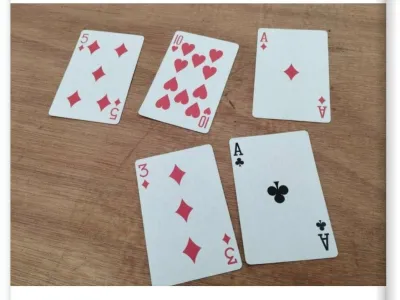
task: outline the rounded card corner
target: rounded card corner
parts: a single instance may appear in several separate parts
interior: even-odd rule
[[[109,123],[112,125],[118,125],[120,123],[121,119],[121,117],[119,117],[116,121],[116,122]]]
[[[175,31],[175,32],[173,36],[177,35],[182,33],[182,31],[179,30]]]
[[[212,145],[210,144],[205,144],[204,147],[207,147],[205,148],[213,150]]]
[[[243,263],[240,259],[238,266],[237,265],[237,270],[238,270],[242,269],[243,265]]]
[[[332,257],[333,258],[337,258],[339,254],[338,250],[336,248],[336,251]]]
[[[200,133],[205,134],[209,133],[210,129],[210,127],[208,128],[204,131],[199,131]]]
[[[302,130],[298,132],[301,133],[301,134],[306,136],[306,137],[310,138],[309,134],[307,130]]]
[[[48,112],[48,115],[54,117],[58,116],[57,115],[57,114],[54,108],[52,107],[54,106],[51,106]]]
[[[251,265],[256,265],[257,263],[252,262],[247,256],[246,258],[246,253],[244,259],[246,263],[246,264]]]
[[[214,151],[212,145],[210,144],[206,144],[198,147],[202,147],[205,151],[209,151],[210,152],[214,155]]]
[[[134,161],[135,171],[137,167],[138,166],[139,162],[141,159],[138,159]]]
[[[261,115],[259,115],[253,112],[252,115],[254,118],[261,119],[267,119],[267,118]]]

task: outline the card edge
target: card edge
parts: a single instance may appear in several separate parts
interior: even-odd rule
[[[139,115],[150,120],[151,120],[162,123],[165,125],[169,126],[173,126],[184,130],[192,131],[196,133],[206,134],[209,133],[212,123],[212,121],[210,127],[205,131],[200,131],[195,129],[182,126],[161,120],[155,118],[155,117],[144,114],[146,113],[141,112],[143,104],[145,100],[143,100],[142,104],[137,112]]]
[[[157,154],[151,156],[140,158],[139,158],[134,161],[136,167],[137,162],[140,160],[148,159],[156,157],[163,155],[170,154],[183,151],[190,150],[196,148],[198,148],[208,146],[210,146],[206,148],[211,148],[213,154],[215,159],[215,153],[214,153],[212,145],[208,143],[209,144],[203,144],[190,147],[176,150],[174,151],[165,152]]]
[[[228,43],[235,45],[237,48],[238,51],[239,48],[239,44],[235,42],[227,40],[221,39],[222,38],[217,38],[205,35],[200,35],[202,34],[194,33],[180,30],[176,30],[178,31],[175,31],[175,34],[179,32],[182,33],[194,35],[201,37],[212,39]],[[235,57],[234,59],[236,59],[236,54]],[[237,51],[236,52],[237,55]]]
[[[266,265],[277,264],[288,263],[303,262],[316,261],[328,259],[333,259],[337,257],[338,256],[338,252],[337,251],[336,255],[327,256],[315,258],[311,258],[294,260],[274,261],[268,262],[262,261],[255,263],[250,263],[247,261],[245,262],[249,265]]]
[[[331,117],[328,121],[322,120],[324,121],[314,120],[301,120],[292,118],[288,119],[278,118],[280,117],[275,117],[260,115],[255,115],[252,110],[252,116],[255,118],[260,119],[271,120],[286,121],[297,122],[314,123],[327,124],[331,122]],[[254,97],[253,99],[253,104],[254,102]]]

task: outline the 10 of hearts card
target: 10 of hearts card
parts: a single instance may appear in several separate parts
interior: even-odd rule
[[[144,101],[139,111],[140,115],[180,127],[203,133],[209,132],[219,104],[239,47],[237,44],[194,34],[177,31],[173,37],[165,56],[155,77]]]

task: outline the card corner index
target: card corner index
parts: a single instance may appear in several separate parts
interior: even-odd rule
[[[138,159],[134,161],[135,171],[136,169],[140,164],[141,161],[143,161],[143,159]]]

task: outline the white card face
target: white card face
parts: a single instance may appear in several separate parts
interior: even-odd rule
[[[259,264],[318,259],[336,257],[338,253],[334,236],[311,147],[307,131],[294,132],[250,137],[234,138],[230,140],[230,147],[240,219],[245,255],[245,259],[248,264]]]
[[[206,145],[139,160],[135,163],[149,264],[152,285],[173,285],[240,269],[242,264],[230,218],[213,151],[211,145]]]
[[[49,115],[53,116],[90,121],[112,124],[119,123],[144,39],[143,36],[87,30],[82,30],[69,64],[50,108]]]
[[[253,116],[257,118],[277,119],[329,123],[331,118],[329,74],[328,36],[326,31],[277,29],[261,28],[258,32],[255,80],[253,102]]]
[[[207,133],[210,128],[220,101],[238,49],[237,44],[203,36],[177,31],[174,36],[146,97],[139,111],[140,115],[166,123],[203,133]]]

